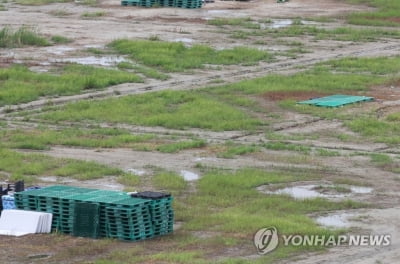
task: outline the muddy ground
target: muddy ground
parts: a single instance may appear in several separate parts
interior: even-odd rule
[[[343,1],[335,0],[316,1],[312,0],[293,0],[284,4],[277,4],[275,0],[257,0],[248,2],[220,1],[206,4],[202,9],[190,9],[121,7],[119,1],[101,0],[96,7],[72,3],[58,3],[41,6],[23,6],[12,3],[4,3],[8,10],[0,13],[0,24],[15,27],[26,25],[35,26],[39,32],[50,35],[60,35],[73,39],[72,43],[49,47],[36,48],[0,49],[0,65],[5,66],[15,63],[27,63],[32,70],[45,71],[54,65],[61,64],[68,60],[91,56],[84,52],[89,47],[102,48],[111,41],[120,38],[147,39],[153,35],[167,41],[182,41],[189,45],[194,43],[207,44],[219,49],[242,45],[253,46],[250,40],[232,39],[216,31],[215,27],[207,24],[207,20],[219,17],[250,17],[256,19],[283,19],[299,17],[333,16],[337,19],[328,26],[342,25],[341,16],[346,12],[370,10],[372,8],[347,4]],[[364,183],[374,189],[371,193],[356,195],[353,199],[372,204],[375,209],[363,209],[350,212],[354,217],[349,220],[350,230],[392,235],[392,246],[380,248],[369,247],[333,248],[323,253],[298,256],[294,262],[303,264],[316,263],[397,263],[400,256],[400,224],[398,220],[400,196],[399,176],[374,166],[367,157],[353,156],[342,156],[327,158],[318,157],[296,160],[298,154],[281,151],[265,151],[232,159],[217,158],[211,149],[188,150],[175,154],[135,151],[127,149],[98,150],[77,148],[54,147],[45,154],[57,157],[65,157],[95,161],[127,170],[132,169],[144,171],[144,178],[154,165],[177,172],[188,171],[202,175],[198,165],[232,169],[251,167],[282,169],[306,169],[324,171],[326,175],[325,181],[332,181],[339,178],[350,178]],[[398,55],[400,51],[400,40],[388,40],[370,43],[335,42],[322,40],[317,42],[302,39],[310,51],[295,58],[283,57],[272,63],[261,63],[255,66],[227,66],[218,71],[203,69],[189,75],[175,73],[171,79],[166,81],[147,80],[142,84],[123,84],[100,91],[79,95],[43,99],[13,107],[19,111],[39,109],[50,101],[57,104],[97,97],[120,96],[166,89],[182,90],[200,88],[215,80],[222,80],[227,83],[265,75],[269,73],[293,73],[300,70],[297,66],[310,66],[321,61],[350,56],[385,56]],[[0,263],[45,263],[50,255],[67,256],[75,252],[68,252],[65,248],[87,243],[84,239],[76,238],[50,246],[45,239],[30,236],[23,238],[0,238]],[[277,132],[288,135],[295,133],[325,133],[331,129],[354,136],[341,122],[334,120],[322,120],[306,115],[288,111],[279,113],[283,119],[272,127]],[[212,132],[193,129],[184,131],[121,125],[133,132],[152,133],[162,135],[173,134],[183,138],[189,133],[212,143],[223,143],[228,141],[246,144],[267,141],[263,130],[248,134],[238,131]],[[398,155],[399,149],[391,149],[383,144],[360,142],[342,142],[330,135],[294,143],[347,153],[362,152]],[[400,106],[400,93],[387,90],[385,94],[374,94],[379,99],[367,107],[383,109],[383,113]],[[65,183],[116,189],[123,189],[113,178],[82,183],[69,181]],[[35,122],[22,121],[0,107],[0,117],[16,127],[35,127]],[[279,94],[269,94],[262,98],[262,103],[273,110],[275,101],[286,96]],[[82,13],[104,11],[106,15],[96,19],[82,19]],[[266,48],[272,51],[284,51],[288,48],[274,43]],[[49,184],[63,180],[48,177],[40,180]],[[252,249],[242,255],[254,257],[256,252]],[[69,15],[60,17],[53,14],[60,10]],[[60,259],[58,263],[69,263],[67,259]],[[281,263],[294,263],[293,259]],[[129,246],[121,242],[121,248]],[[80,260],[71,258],[74,263]]]

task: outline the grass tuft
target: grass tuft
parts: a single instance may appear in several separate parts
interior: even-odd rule
[[[72,41],[72,40],[68,38],[63,36],[56,35],[51,37],[51,41],[55,43],[56,44],[62,44],[71,43]]]
[[[206,143],[204,140],[192,140],[190,141],[183,141],[169,144],[165,144],[158,147],[157,150],[161,152],[168,153],[174,153],[178,152],[182,150],[189,149],[205,147]]]
[[[86,12],[81,15],[82,18],[90,19],[90,18],[94,19],[92,18],[97,18],[105,16],[107,13],[103,11],[99,11],[95,12]]]
[[[31,28],[24,26],[16,30],[15,31],[8,27],[4,27],[0,32],[0,48],[16,48],[26,46],[49,46],[50,44],[46,38],[39,36],[37,32]]]

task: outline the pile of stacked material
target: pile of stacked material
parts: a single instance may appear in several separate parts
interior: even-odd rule
[[[120,5],[126,6],[130,5],[130,6],[151,7],[157,6],[166,7],[190,8],[201,8],[203,3],[203,0],[122,0]]]
[[[151,199],[150,207],[150,211],[152,222],[153,230],[155,235],[160,235],[167,234],[173,231],[173,225],[174,213],[172,207],[172,198],[170,194],[166,194],[157,192],[141,192],[131,195],[134,197],[145,199]]]
[[[8,209],[1,212],[0,225],[0,235],[4,235],[21,236],[29,234],[42,233],[49,233],[51,230],[52,214],[40,212],[32,211],[18,210]]]
[[[152,192],[137,193],[135,198],[127,193],[123,192],[74,187],[70,186],[51,186],[45,188],[15,193],[15,204],[18,209],[46,212],[53,214],[52,229],[68,234],[93,238],[102,237],[117,238],[122,240],[135,241],[149,238],[170,233],[173,231],[173,220],[172,197],[168,194]],[[159,198],[146,197],[146,193]]]

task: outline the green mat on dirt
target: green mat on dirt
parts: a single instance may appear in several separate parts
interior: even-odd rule
[[[330,96],[324,97],[298,102],[296,103],[301,104],[305,104],[323,107],[338,107],[343,106],[349,104],[360,102],[372,101],[375,99],[372,97],[361,96],[343,95],[334,95]]]

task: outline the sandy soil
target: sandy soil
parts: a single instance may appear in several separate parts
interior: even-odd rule
[[[118,0],[101,0],[100,5],[93,7],[70,3],[59,3],[43,6],[21,6],[14,3],[6,3],[7,11],[1,12],[0,24],[15,27],[26,25],[34,26],[42,33],[50,35],[61,35],[75,40],[71,44],[40,48],[0,49],[0,65],[22,62],[32,66],[32,70],[45,71],[54,65],[62,64],[65,59],[86,56],[84,50],[89,47],[103,47],[112,40],[119,38],[135,38],[146,39],[155,35],[166,41],[177,41],[184,38],[190,39],[190,43],[208,44],[216,48],[225,48],[240,45],[253,45],[247,40],[234,40],[217,32],[214,27],[206,24],[207,20],[217,17],[251,17],[257,19],[287,18],[291,17],[340,16],[347,12],[371,10],[367,7],[351,5],[339,0],[293,0],[284,4],[277,4],[275,0],[258,0],[246,2],[223,1],[207,4],[201,9],[146,8],[121,7]],[[347,263],[352,264],[397,263],[400,256],[400,225],[396,219],[399,214],[400,190],[397,175],[373,166],[367,158],[356,156],[344,156],[328,158],[315,158],[302,163],[287,157],[293,153],[278,151],[266,151],[233,159],[220,159],[208,150],[197,150],[185,151],[175,154],[164,154],[156,152],[142,152],[125,149],[99,150],[77,148],[55,147],[43,153],[56,157],[65,157],[95,161],[124,169],[140,169],[150,174],[154,165],[178,172],[186,170],[201,174],[197,165],[235,169],[246,167],[319,170],[326,173],[326,181],[341,178],[350,178],[370,185],[374,190],[372,194],[354,198],[381,207],[381,209],[365,209],[352,212],[358,216],[351,224],[358,230],[380,234],[388,233],[392,234],[392,246],[383,248],[364,247],[334,248],[323,254],[299,256],[295,263],[307,264],[316,263]],[[11,107],[14,111],[39,109],[48,103],[61,104],[73,101],[141,93],[166,89],[186,90],[200,88],[217,79],[227,83],[274,73],[290,74],[301,70],[298,66],[310,66],[325,60],[350,56],[391,56],[400,54],[400,40],[387,40],[373,43],[340,43],[329,41],[307,42],[312,52],[300,55],[297,59],[281,58],[272,63],[262,63],[251,67],[229,66],[218,71],[198,70],[193,74],[173,74],[173,79],[166,81],[147,81],[143,84],[124,84],[85,94],[42,99],[29,103]],[[267,141],[262,130],[247,135],[240,131],[212,132],[193,129],[186,131],[119,125],[135,133],[174,134],[182,138],[189,134],[195,135],[212,143],[223,143],[227,140],[244,144]],[[274,125],[273,129],[287,135],[295,133],[316,133],[332,130],[353,135],[338,121],[329,121],[288,111],[282,114],[282,120]],[[361,142],[341,142],[331,137],[292,142],[330,150],[334,149],[346,154],[358,151],[397,154],[398,150],[389,148],[385,145]],[[0,244],[25,245],[14,249],[16,254],[28,255],[24,260],[11,256],[9,251],[0,249],[0,263],[46,263],[44,259],[33,260],[29,255],[44,249],[29,245],[29,241],[38,241],[31,237],[24,240],[0,239]],[[397,83],[392,87],[380,87],[370,95],[380,96],[378,101],[369,106],[375,109],[384,116],[400,107],[400,94]],[[34,122],[23,122],[8,113],[10,108],[2,107],[0,111],[0,116],[15,127],[28,128],[34,126]],[[119,189],[123,188],[112,178],[78,184]],[[105,11],[106,15],[98,19],[81,19],[84,12]],[[284,95],[270,94],[263,99],[265,105],[270,105]],[[48,177],[41,180],[50,184],[61,179]],[[284,51],[288,47],[268,46],[271,50]],[[59,10],[69,14],[62,17],[51,15]],[[243,256],[253,256],[256,252],[245,252]],[[73,244],[86,243],[79,240],[68,242]],[[294,263],[293,259],[282,263]],[[340,19],[334,24],[340,25]]]

